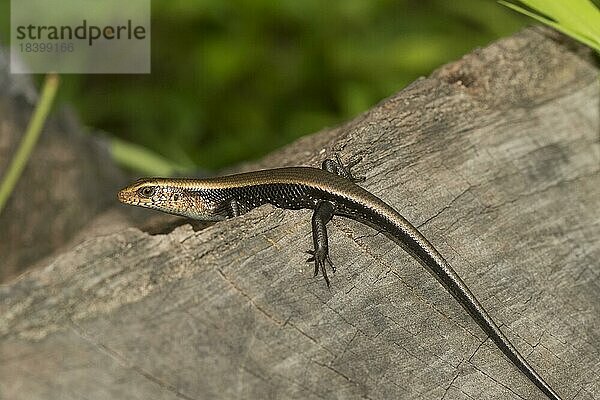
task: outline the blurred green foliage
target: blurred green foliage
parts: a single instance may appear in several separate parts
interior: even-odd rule
[[[110,132],[121,139],[152,150],[179,166],[215,169],[246,159],[255,158],[298,137],[341,122],[361,112],[442,64],[457,58],[477,47],[518,30],[528,22],[525,18],[491,0],[300,0],[152,0],[152,75],[80,75],[64,76],[59,99],[74,104],[85,124]],[[0,14],[4,14],[8,0],[0,0]],[[8,29],[2,27],[0,39],[7,37]]]

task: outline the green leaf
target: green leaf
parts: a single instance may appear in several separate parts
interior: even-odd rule
[[[600,53],[600,10],[592,3],[588,0],[519,0],[527,9],[511,2],[500,0],[499,3],[541,22],[558,30],[588,46]]]

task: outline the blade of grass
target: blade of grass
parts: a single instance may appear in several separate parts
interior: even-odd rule
[[[600,10],[592,3],[588,0],[563,0],[559,1],[537,0],[519,0],[521,3],[530,8],[546,15],[565,27],[569,27],[574,30],[589,38],[600,37]]]
[[[112,138],[110,144],[111,153],[114,160],[122,166],[147,175],[160,176],[171,176],[178,173],[182,173],[191,170],[184,166],[176,164],[162,156],[153,152],[145,147],[118,139]]]
[[[500,0],[499,3],[552,27],[592,48],[600,53],[600,34],[598,28],[600,25],[600,10],[592,3],[587,0],[571,0],[568,4],[568,8],[564,4],[547,0],[543,1],[535,0],[518,0],[523,4],[531,8],[532,11],[508,1],[504,0]]]
[[[0,185],[0,213],[1,213],[17,182],[28,161],[34,147],[44,126],[46,120],[54,100],[59,84],[59,76],[56,74],[48,74],[45,79],[40,97],[19,147],[8,168]]]

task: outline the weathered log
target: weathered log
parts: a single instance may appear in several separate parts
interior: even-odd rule
[[[0,289],[0,399],[227,399],[231,398],[500,399],[542,399],[546,398],[500,352],[437,281],[387,238],[356,222],[336,217],[329,228],[332,259],[338,268],[329,291],[321,278],[314,278],[302,252],[311,246],[310,211],[291,212],[264,206],[238,218],[220,222],[196,233],[186,225],[164,235],[150,235],[133,228],[100,237],[92,237],[53,260],[50,264]],[[404,213],[446,257],[522,353],[565,399],[600,399],[600,240],[600,131],[598,69],[582,49],[550,31],[535,27],[494,43],[436,71],[343,126],[306,137],[264,159],[259,166],[315,165],[334,149],[346,156],[363,154],[364,186]]]
[[[143,220],[140,212],[114,208],[115,192],[128,181],[125,175],[114,164],[108,150],[108,144],[105,138],[91,132],[86,132],[70,109],[62,108],[48,120],[24,171],[0,216],[0,282],[5,282],[38,265],[47,264],[47,259],[87,237],[114,232],[131,225],[140,226],[155,231],[173,218],[163,216]],[[21,142],[38,96],[28,75],[11,75],[9,71],[8,51],[0,47],[0,180],[6,170]]]
[[[50,118],[31,157],[6,206],[0,214],[0,283],[21,273],[33,264],[62,247],[100,212],[108,208],[114,200],[113,192],[125,178],[112,163],[106,145],[101,139],[85,134],[71,112],[63,110]],[[8,51],[0,48],[0,180],[6,170],[21,142],[37,98],[35,90],[27,75],[9,75]]]

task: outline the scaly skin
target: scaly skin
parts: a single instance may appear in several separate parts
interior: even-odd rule
[[[328,286],[330,284],[326,269],[327,263],[335,270],[329,259],[326,225],[334,215],[350,218],[366,224],[386,234],[422,264],[454,297],[510,360],[551,400],[561,400],[560,396],[541,378],[501,331],[466,285],[449,264],[421,233],[393,208],[355,183],[361,180],[353,178],[349,168],[361,160],[354,160],[345,167],[338,159],[323,161],[323,168],[295,167],[264,170],[207,179],[180,179],[160,178],[142,179],[121,190],[117,196],[121,202],[200,220],[211,220],[216,221],[238,216],[252,209],[267,203],[283,209],[314,209],[312,223],[314,248],[308,261],[315,262],[315,277],[320,270]]]

